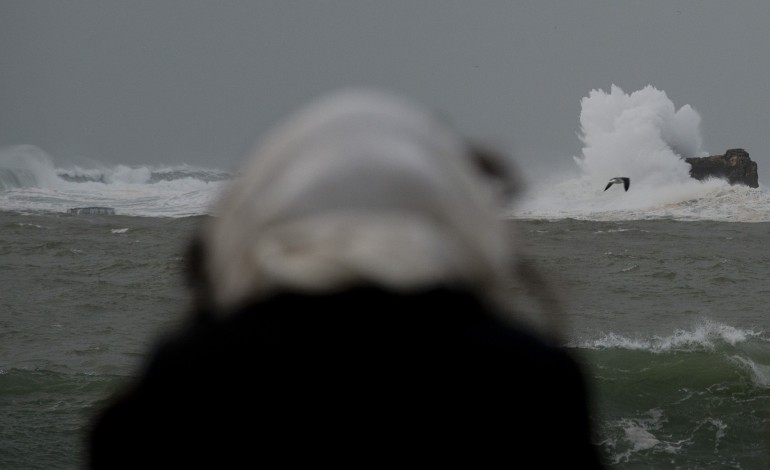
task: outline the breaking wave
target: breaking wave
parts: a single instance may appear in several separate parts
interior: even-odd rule
[[[708,156],[703,149],[700,131],[700,116],[690,104],[676,108],[665,92],[649,86],[629,94],[613,84],[610,91],[594,90],[581,100],[580,126],[581,154],[574,157],[575,173],[561,181],[551,181],[530,188],[509,215],[524,218],[608,220],[667,218],[690,220],[710,220],[756,222],[770,221],[770,193],[763,187],[753,189],[742,185],[730,186],[726,181],[715,179],[699,182],[689,176],[689,166],[683,158]],[[627,193],[617,184],[604,191],[607,182],[615,176],[628,176],[632,182]],[[728,149],[720,149],[717,153],[723,153]]]
[[[31,145],[19,145],[0,149],[0,206],[5,210],[24,212],[66,212],[70,208],[81,206],[98,206],[115,208],[117,214],[123,215],[159,217],[180,217],[208,214],[213,201],[221,188],[235,176],[226,171],[188,165],[162,166],[95,165],[87,168],[79,166],[56,167],[53,159],[41,149]]]

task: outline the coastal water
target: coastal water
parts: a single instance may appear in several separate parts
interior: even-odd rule
[[[770,255],[770,224],[666,220],[600,221],[514,220],[522,250],[548,278],[562,305],[559,312],[543,312],[533,303],[521,302],[522,317],[557,328],[565,343],[581,358],[593,387],[600,444],[613,468],[765,468],[768,463],[770,404]],[[7,469],[80,468],[82,461],[82,439],[92,414],[109,394],[134,373],[156,338],[183,318],[189,299],[183,280],[183,249],[202,217],[164,218],[0,212],[0,281],[3,287],[0,321],[0,411],[3,440],[0,449],[0,467]]]
[[[173,325],[187,305],[181,277],[182,245],[196,218],[169,219],[119,216],[94,218],[56,214],[34,216],[0,212],[0,410],[0,469],[82,469],[82,435],[94,409],[128,376],[132,374],[160,331]]]
[[[511,242],[547,282],[537,286],[512,280],[510,287],[516,314],[535,328],[554,335],[579,358],[591,388],[597,442],[609,468],[757,469],[770,467],[770,252],[770,194],[765,187],[730,186],[722,180],[700,182],[690,179],[680,157],[703,154],[698,127],[699,117],[689,106],[676,109],[663,93],[649,87],[629,95],[613,87],[608,94],[597,90],[584,99],[581,120],[583,151],[574,159],[575,169],[546,184],[530,185],[501,217],[515,229]],[[196,227],[212,213],[212,204],[233,175],[219,170],[186,166],[63,165],[37,147],[23,145],[0,150],[0,469],[76,469],[84,467],[84,438],[95,412],[121,385],[134,376],[156,340],[183,320],[191,298],[184,280],[184,251]],[[93,206],[113,208],[115,215],[70,214],[68,209]],[[609,177],[630,176],[632,185],[627,192],[617,185],[603,191]],[[201,381],[208,380],[209,371],[200,370]]]
[[[553,221],[531,220],[517,221],[527,252],[549,276],[562,303],[561,316],[554,322],[568,345],[581,357],[592,381],[601,447],[612,468],[767,468],[770,424],[770,254],[765,248],[770,241],[770,223],[742,223],[668,220],[582,221],[568,219]]]

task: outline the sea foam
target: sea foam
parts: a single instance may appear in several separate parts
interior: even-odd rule
[[[628,94],[613,84],[609,91],[593,90],[581,100],[580,127],[579,138],[583,145],[581,154],[571,157],[576,173],[562,181],[531,185],[509,214],[513,217],[554,219],[567,218],[594,220],[614,220],[662,218],[759,222],[770,221],[770,193],[763,187],[755,189],[740,185],[732,186],[720,179],[697,181],[689,176],[690,167],[683,158],[709,155],[703,148],[700,127],[701,117],[691,105],[676,108],[665,92],[652,86]],[[627,193],[619,184],[604,190],[610,179],[619,176],[630,177],[631,183]],[[712,153],[722,153],[727,149],[719,149]]]
[[[111,165],[95,163],[89,167],[76,166],[56,167],[53,158],[37,147],[30,145],[19,145],[0,149],[0,206],[4,210],[24,212],[54,212],[65,213],[72,207],[95,206],[114,208],[117,215],[157,217],[183,217],[210,214],[212,204],[224,186],[234,176],[226,171],[185,165],[150,165],[130,166],[121,164]]]
[[[689,329],[677,329],[667,336],[631,337],[610,333],[595,339],[580,342],[570,346],[589,349],[606,349],[610,348],[634,350],[642,350],[657,353],[664,353],[676,351],[712,350],[722,345],[734,346],[753,338],[765,341],[763,332],[747,329],[738,328],[721,323],[708,320],[704,320]]]

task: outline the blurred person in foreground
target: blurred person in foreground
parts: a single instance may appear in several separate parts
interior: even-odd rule
[[[523,464],[545,468],[600,468],[600,457],[592,441],[589,394],[581,369],[567,351],[520,325],[505,307],[506,288],[517,260],[515,239],[500,216],[506,184],[504,164],[473,148],[436,117],[403,98],[373,90],[344,90],[316,100],[266,136],[195,238],[189,253],[189,274],[195,297],[194,313],[184,327],[160,341],[133,384],[111,400],[96,419],[88,442],[90,468],[166,466],[270,466],[323,465],[343,466],[467,464],[477,466]]]

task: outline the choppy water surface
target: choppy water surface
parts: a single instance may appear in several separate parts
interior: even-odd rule
[[[563,307],[555,321],[565,341],[582,360],[590,377],[596,403],[597,438],[613,468],[762,468],[767,466],[768,402],[770,398],[770,323],[768,319],[770,260],[764,247],[770,243],[770,223],[643,221],[517,220],[521,249],[547,276]],[[182,318],[189,298],[183,284],[183,256],[186,243],[202,218],[155,218],[112,216],[26,215],[0,212],[0,278],[3,288],[0,324],[0,409],[4,443],[0,451],[1,468],[79,468],[82,434],[95,407],[133,373],[155,338]],[[542,314],[535,303],[522,302],[521,307],[531,317]]]

